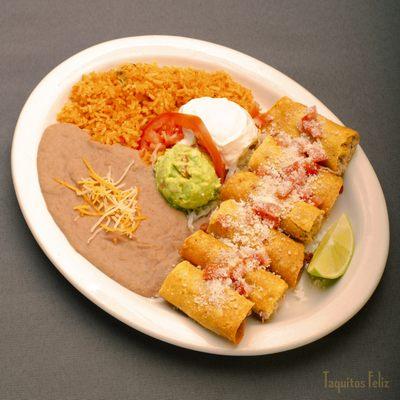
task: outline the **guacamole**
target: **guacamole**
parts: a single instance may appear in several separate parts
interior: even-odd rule
[[[175,208],[189,210],[195,209],[205,205],[216,197],[221,184],[216,174],[212,163],[206,154],[202,153],[198,148],[181,144],[177,144],[165,152],[165,154],[159,157],[155,166],[155,173],[157,188],[167,201]]]

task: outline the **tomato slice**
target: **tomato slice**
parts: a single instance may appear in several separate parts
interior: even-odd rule
[[[171,147],[183,138],[183,133],[182,129],[187,129],[192,131],[196,138],[198,143],[209,155],[213,163],[217,175],[223,183],[226,173],[226,168],[221,156],[211,136],[206,127],[200,118],[196,116],[174,112],[167,112],[160,115],[145,125],[140,142],[139,149],[153,150],[157,144],[163,149]]]
[[[174,125],[173,122],[167,119],[163,119],[162,121],[157,121],[159,117],[152,120],[145,125],[142,131],[142,135],[139,144],[139,149],[141,149],[149,151],[153,151],[157,146],[158,151],[163,151],[167,148],[171,147],[174,145],[184,137],[183,133],[182,128]]]

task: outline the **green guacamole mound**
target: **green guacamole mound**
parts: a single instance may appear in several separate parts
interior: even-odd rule
[[[177,144],[160,156],[155,164],[155,175],[158,190],[173,207],[186,210],[192,210],[204,206],[216,197],[221,184],[216,174],[212,163],[208,157],[197,148],[181,144]]]

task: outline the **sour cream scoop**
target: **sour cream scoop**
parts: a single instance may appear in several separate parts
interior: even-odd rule
[[[235,167],[239,159],[247,148],[248,149],[257,138],[258,130],[251,116],[246,110],[236,103],[224,98],[218,98],[202,97],[191,100],[180,108],[179,112],[184,114],[195,115],[201,118],[208,130],[224,161],[228,169]],[[180,143],[188,145],[194,144],[195,138],[191,131],[184,130],[185,137]]]

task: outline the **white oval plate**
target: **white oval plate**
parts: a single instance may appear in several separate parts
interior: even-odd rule
[[[294,348],[314,341],[331,332],[343,324],[359,311],[373,293],[383,273],[388,252],[389,238],[388,218],[384,197],[378,180],[362,149],[358,148],[345,177],[345,189],[329,219],[334,220],[343,212],[347,213],[353,226],[355,237],[355,252],[350,266],[343,278],[328,290],[319,290],[310,284],[309,278],[304,273],[296,292],[288,294],[273,320],[264,325],[255,320],[249,319],[243,341],[236,347],[199,326],[184,315],[175,311],[159,299],[147,299],[127,290],[101,272],[73,249],[48,212],[40,189],[36,162],[38,146],[44,129],[56,120],[56,114],[64,103],[73,84],[80,79],[82,74],[95,70],[103,70],[125,62],[152,62],[201,68],[209,70],[224,69],[240,82],[252,90],[257,100],[264,108],[268,108],[280,97],[286,95],[308,105],[316,105],[320,113],[335,121],[340,122],[320,101],[294,81],[271,67],[251,57],[219,45],[187,38],[164,36],[143,36],[115,40],[100,44],[83,51],[65,61],[48,74],[33,91],[22,110],[15,130],[12,149],[12,174],[18,200],[27,223],[40,246],[60,272],[84,295],[110,314],[134,328],[148,335],[179,346],[203,352],[231,355],[253,355],[274,353]]]

